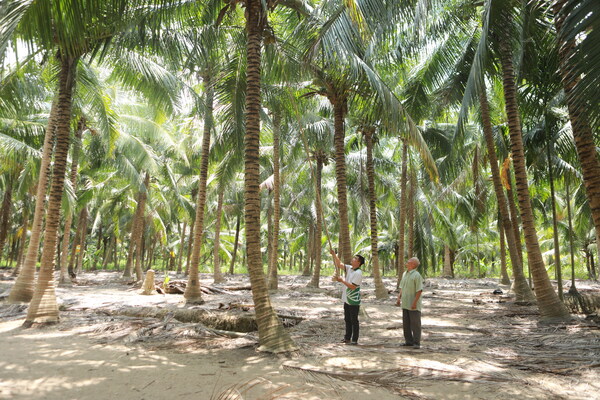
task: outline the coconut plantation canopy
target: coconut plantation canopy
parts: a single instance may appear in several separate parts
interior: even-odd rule
[[[600,250],[600,160],[598,153],[600,126],[600,8],[595,0],[551,0],[545,1],[487,0],[207,1],[129,0],[0,0],[0,263],[16,279],[5,294],[7,304],[27,304],[24,326],[60,322],[56,286],[76,285],[83,272],[108,270],[141,287],[146,270],[160,271],[168,288],[169,270],[179,277],[178,287],[188,307],[204,303],[207,290],[200,282],[209,274],[216,286],[235,274],[247,274],[261,350],[278,353],[299,349],[271,302],[270,290],[276,290],[282,274],[311,276],[306,284],[317,289],[334,273],[329,251],[334,248],[346,264],[356,252],[367,256],[365,273],[373,277],[374,298],[385,301],[398,286],[408,258],[419,257],[422,276],[454,278],[492,278],[511,285],[511,301],[533,305],[541,321],[564,323],[576,310],[592,312],[590,303],[577,292],[576,279],[597,279]]]

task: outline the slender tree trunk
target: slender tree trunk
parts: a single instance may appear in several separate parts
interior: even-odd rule
[[[17,256],[17,263],[15,268],[11,276],[17,276],[21,269],[24,261],[24,257],[27,240],[27,236],[29,220],[29,209],[25,203],[23,206],[23,218],[21,230],[21,243],[19,247],[19,252]]]
[[[266,15],[259,0],[246,0],[247,62],[247,83],[245,107],[246,111],[245,150],[244,154],[245,168],[245,220],[247,261],[252,290],[259,336],[260,350],[277,353],[298,349],[286,331],[272,308],[264,277],[260,245],[260,218],[259,163],[261,93],[260,85],[261,77],[261,54],[262,36],[266,20]]]
[[[273,204],[273,225],[270,260],[271,273],[270,274],[268,284],[268,288],[275,291],[278,287],[278,248],[280,225],[280,218],[281,214],[280,203],[280,144],[281,116],[278,111],[273,114],[273,169],[274,181]]]
[[[315,192],[317,193],[315,201],[316,216],[315,235],[315,241],[317,245],[315,251],[315,266],[313,270],[313,274],[309,286],[318,288],[319,286],[322,261],[321,254],[321,242],[323,226],[322,227],[323,219],[323,214],[321,198],[322,174],[323,165],[326,159],[324,154],[321,152],[317,152],[316,156],[315,187]]]
[[[339,239],[340,243],[341,258],[345,264],[350,264],[352,257],[349,228],[347,190],[346,168],[345,157],[345,125],[344,120],[347,109],[347,98],[343,96],[338,96],[332,95],[329,99],[333,105],[334,111],[334,136],[335,158],[336,165],[335,170],[336,174],[337,192],[339,216],[340,235]]]
[[[308,238],[306,242],[307,244],[307,253],[308,255],[312,254],[313,249],[314,245],[314,230],[315,232],[314,225],[310,222],[308,229]],[[310,257],[306,257],[308,258],[306,263],[302,264],[300,264],[300,268],[302,269],[302,276],[310,276],[311,273],[310,268]]]
[[[106,270],[111,259],[112,257],[114,260],[114,253],[113,251],[116,246],[116,235],[112,234],[108,243],[108,245],[106,248],[105,256],[101,267],[102,270]]]
[[[409,259],[413,257],[414,247],[414,240],[415,226],[414,222],[415,218],[415,212],[417,205],[415,200],[416,188],[417,183],[416,180],[416,174],[414,170],[415,169],[411,169],[409,181],[410,184],[408,196],[407,213],[408,234],[407,245],[407,258]]]
[[[407,174],[408,152],[406,141],[403,141],[402,150],[402,158],[401,177],[400,188],[401,192],[400,201],[400,212],[398,226],[398,255],[396,267],[397,271],[397,281],[396,288],[399,288],[400,282],[404,271],[405,257],[404,259],[405,247],[405,230],[407,211]]]
[[[501,217],[499,214],[498,227],[500,238],[500,252],[501,272],[500,270],[501,278],[501,283],[509,286],[511,282],[507,271],[506,250],[506,246],[505,229],[501,221]]]
[[[373,159],[373,137],[375,129],[373,128],[366,128],[363,133],[365,137],[367,150],[367,170],[369,194],[370,221],[371,239],[371,259],[373,275],[375,286],[376,299],[388,299],[388,291],[383,283],[379,267],[378,248],[378,239],[377,216],[375,182],[375,173]]]
[[[498,205],[501,223],[506,237],[515,280],[513,286],[517,301],[534,301],[535,298],[527,282],[523,271],[523,267],[517,246],[517,242],[511,221],[509,209],[502,185],[494,141],[488,101],[485,86],[484,86],[479,96],[480,107],[482,116],[483,128],[490,167],[492,174],[492,179]],[[514,222],[516,225],[516,218]]]
[[[136,203],[137,205],[134,214],[131,226],[131,230],[128,250],[126,263],[123,275],[123,278],[126,279],[132,278],[132,270],[134,259],[136,231],[139,229],[137,225],[141,224],[140,216],[140,212],[144,213],[142,211],[139,207],[141,200],[142,193],[141,191],[136,194]]]
[[[99,255],[101,254],[101,250],[103,242],[103,227],[102,223],[100,223],[97,236],[96,251],[91,260],[91,265],[90,269],[93,271],[97,271],[97,260]]]
[[[196,209],[196,216],[194,224],[194,238],[192,248],[191,263],[189,269],[188,281],[184,295],[187,303],[194,304],[200,304],[204,302],[201,293],[199,279],[199,262],[203,236],[205,207],[206,201],[207,182],[210,147],[210,137],[213,126],[213,108],[214,90],[212,78],[212,72],[207,69],[203,76],[205,96],[205,113],[203,134],[201,164]]]
[[[555,277],[557,281],[558,295],[561,301],[563,301],[563,290],[562,275],[561,262],[558,226],[558,220],[556,208],[555,193],[553,170],[550,149],[550,144],[547,140],[546,147],[547,152],[548,171],[549,175],[548,178],[550,182],[551,200],[552,209],[553,229],[554,253],[555,263]]]
[[[82,210],[82,226],[80,234],[80,238],[79,245],[80,243],[80,248],[76,258],[77,260],[75,267],[76,274],[80,274],[82,271],[82,266],[84,255],[86,251],[87,227],[88,212],[87,205],[85,205]]]
[[[508,46],[508,40],[505,36],[500,46],[500,60],[502,65],[503,83],[506,111],[508,118],[511,147],[516,180],[519,205],[531,272],[535,287],[536,298],[542,319],[566,320],[571,317],[565,305],[561,302],[553,288],[547,273],[539,246],[529,191],[522,138],[520,117],[517,103],[516,88],[511,52]]]
[[[140,201],[138,204],[139,211],[134,240],[135,254],[135,265],[136,281],[138,282],[143,281],[144,277],[141,265],[142,260],[142,256],[145,226],[145,211],[149,188],[150,178],[150,174],[146,171],[142,190],[139,197]]]
[[[213,279],[215,283],[219,283],[224,281],[223,275],[221,271],[220,248],[220,240],[221,224],[223,205],[224,194],[225,186],[219,182],[219,188],[217,208],[216,215],[215,227],[214,248],[214,252],[213,256],[214,262],[214,272]]]
[[[580,82],[580,76],[570,67],[575,51],[575,44],[573,40],[565,40],[565,34],[563,28],[566,16],[565,8],[566,0],[557,0],[553,6],[555,15],[554,22],[559,36],[558,41],[559,46],[558,50],[560,66],[559,71],[561,76],[572,127],[573,135],[578,156],[580,161],[584,184],[591,211],[596,233],[597,247],[597,253],[600,260],[600,162],[593,131],[588,120],[585,109],[576,106],[574,91],[575,86]]]
[[[187,276],[189,275],[189,269],[191,261],[191,255],[193,246],[194,234],[194,229],[195,223],[194,221],[190,226],[190,232],[188,240],[187,258],[186,263],[185,271],[184,275]],[[194,220],[195,221],[195,217]]]
[[[45,133],[40,170],[40,174],[37,185],[35,209],[31,229],[31,234],[24,262],[16,281],[8,297],[8,303],[12,304],[17,303],[27,303],[32,299],[34,290],[34,281],[42,228],[43,219],[45,214],[45,203],[46,193],[50,171],[50,164],[52,157],[53,147],[58,114],[58,107],[59,93],[56,97],[51,108]]]
[[[0,261],[2,258],[3,252],[8,234],[9,222],[9,218],[12,200],[13,182],[7,181],[6,189],[5,190],[1,208],[0,209]]]
[[[66,165],[70,142],[70,128],[72,91],[74,83],[75,66],[77,60],[73,58],[62,56],[59,77],[59,85],[57,119],[56,126],[56,142],[54,153],[53,175],[48,203],[44,235],[44,239],[40,270],[34,291],[33,297],[30,303],[24,326],[30,326],[34,323],[56,323],[59,318],[56,300],[53,275],[55,263],[55,257],[61,206],[64,184]]]
[[[185,251],[185,241],[186,237],[187,221],[184,221],[180,237],[180,244],[178,260],[176,272],[177,274],[181,274],[182,270],[183,255]]]
[[[568,218],[569,234],[570,253],[571,269],[571,286],[569,290],[569,293],[573,294],[577,293],[575,282],[575,258],[574,233],[572,223],[572,217],[570,201],[571,200],[570,193],[569,181],[569,177],[565,176],[564,180],[566,192],[566,198]]]
[[[67,283],[68,270],[67,272],[68,262],[69,244],[70,240],[71,226],[73,218],[73,210],[69,210],[66,215],[66,219],[64,225],[61,255],[59,284],[63,284]],[[85,119],[81,117],[74,135],[72,158],[70,177],[70,182],[74,193],[76,192],[77,178],[78,162],[81,145],[81,139],[83,131],[86,127],[85,123]]]
[[[234,268],[238,249],[239,237],[241,222],[241,214],[237,215],[236,227],[236,231],[234,241],[234,247],[231,261],[229,269],[229,274],[232,275],[234,274]]]

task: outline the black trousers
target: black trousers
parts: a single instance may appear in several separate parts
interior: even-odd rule
[[[360,305],[350,305],[344,302],[344,316],[346,331],[344,339],[353,342],[357,342],[359,337],[359,324],[358,317]]]
[[[416,310],[403,309],[403,329],[405,341],[408,345],[420,345],[421,335],[421,312]]]

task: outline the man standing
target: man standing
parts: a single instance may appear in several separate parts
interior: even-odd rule
[[[409,259],[406,266],[406,270],[403,275],[400,283],[399,294],[397,300],[396,305],[402,307],[403,317],[403,327],[405,342],[402,346],[411,346],[416,349],[420,349],[421,329],[421,297],[423,286],[423,280],[417,269],[420,264],[419,258],[414,257]]]
[[[351,345],[356,345],[359,337],[359,324],[358,317],[361,299],[360,292],[360,286],[362,282],[362,272],[360,268],[364,263],[364,258],[360,255],[355,255],[352,260],[350,265],[344,265],[335,252],[331,249],[331,253],[336,267],[345,274],[345,279],[341,276],[337,276],[336,280],[346,286],[342,292],[342,299],[344,303],[344,317],[346,328],[346,332],[342,342]]]

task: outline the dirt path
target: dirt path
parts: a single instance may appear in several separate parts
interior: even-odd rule
[[[182,308],[182,295],[140,296],[138,290],[120,282],[117,275],[103,272],[83,275],[78,285],[57,289],[62,310],[60,324],[51,327],[22,329],[24,310],[0,303],[0,399],[215,399],[219,398],[270,399],[504,399],[517,396],[521,399],[600,399],[600,325],[578,317],[571,325],[538,325],[535,307],[516,306],[509,298],[490,294],[499,287],[494,280],[454,281],[439,279],[427,279],[424,300],[422,349],[418,350],[401,348],[401,311],[393,305],[394,295],[390,294],[389,301],[375,301],[371,281],[367,279],[365,294],[366,316],[362,315],[360,346],[347,346],[338,343],[343,331],[342,308],[334,285],[325,278],[319,290],[305,288],[308,279],[304,277],[282,277],[281,290],[272,295],[273,304],[280,314],[302,316],[304,321],[288,329],[302,350],[288,359],[256,352],[256,336],[252,333],[233,338],[221,336],[196,324],[183,323],[167,318],[128,317],[118,314],[125,307]],[[252,304],[249,291],[226,291],[222,293],[205,295],[206,303],[200,308],[220,313],[231,304]],[[240,276],[229,279],[220,289],[247,284],[246,278]],[[597,283],[581,282],[578,287],[600,291]],[[12,281],[4,280],[0,282],[0,294],[10,288]],[[203,284],[212,285],[209,276],[204,276]],[[233,397],[233,387],[244,396]]]

